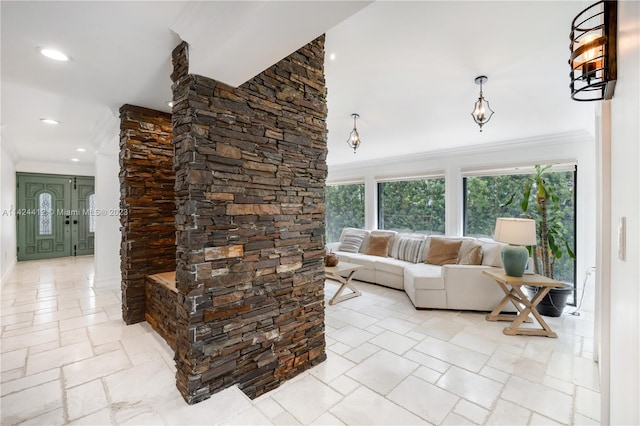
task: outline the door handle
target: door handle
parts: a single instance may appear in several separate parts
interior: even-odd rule
[[[65,222],[66,225],[69,225],[70,223],[69,219],[68,221],[67,219]]]
[[[78,220],[74,220],[73,223],[74,224],[78,224]]]

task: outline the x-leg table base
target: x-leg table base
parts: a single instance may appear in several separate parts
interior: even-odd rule
[[[520,278],[506,277],[503,272],[501,275],[492,271],[484,271],[485,274],[493,278],[504,292],[505,296],[492,312],[485,317],[489,321],[511,321],[510,325],[504,328],[503,333],[506,335],[526,335],[543,336],[557,338],[557,335],[550,327],[542,317],[536,308],[539,303],[549,292],[554,287],[562,286],[562,283],[551,280],[545,277],[535,276],[524,278]],[[522,290],[522,285],[531,285],[536,286],[540,286],[538,291],[531,300],[526,296]],[[516,316],[502,314],[502,310],[511,301],[520,313]],[[542,328],[524,328],[520,326],[525,322],[532,322],[528,315],[532,314]],[[535,282],[536,278],[540,282]]]
[[[353,276],[357,270],[363,267],[360,265],[343,262],[335,267],[325,267],[325,274],[326,278],[337,281],[341,284],[340,288],[338,290],[330,300],[328,304],[333,305],[339,302],[359,296],[362,294],[357,288],[355,288],[351,282]],[[345,294],[341,294],[348,288],[352,293]],[[341,276],[340,273],[347,273],[346,278]]]

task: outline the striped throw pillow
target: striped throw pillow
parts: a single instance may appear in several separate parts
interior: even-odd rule
[[[361,245],[367,233],[366,231],[352,230],[344,230],[341,236],[340,247],[339,245],[338,251],[353,253],[358,253]]]
[[[420,256],[425,239],[422,237],[414,237],[398,235],[395,240],[394,246],[392,250],[392,257],[402,260],[414,263],[421,261]]]

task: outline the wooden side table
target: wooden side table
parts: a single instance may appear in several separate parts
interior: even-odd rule
[[[491,321],[513,321],[510,325],[504,328],[503,333],[507,335],[530,335],[552,337],[556,338],[557,335],[544,320],[537,310],[536,307],[545,295],[547,295],[552,288],[565,286],[560,282],[537,274],[527,275],[520,277],[515,277],[507,276],[503,270],[484,270],[483,273],[495,280],[505,294],[505,296],[492,312],[486,316],[486,320]],[[530,313],[534,316],[543,329],[527,328],[520,327],[528,318]],[[515,305],[519,312],[518,316],[501,314],[502,310],[510,301]],[[526,296],[521,287],[525,285],[541,287],[531,300]]]
[[[325,274],[326,278],[340,282],[341,286],[328,303],[331,305],[361,295],[361,292],[352,285],[351,280],[355,272],[359,269],[363,268],[363,266],[346,262],[339,262],[338,265],[331,267],[325,267]],[[352,292],[342,296],[342,292],[348,287]],[[344,273],[348,274],[346,278],[342,277]]]

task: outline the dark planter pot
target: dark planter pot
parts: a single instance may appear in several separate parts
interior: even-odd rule
[[[564,287],[556,288],[552,288],[550,292],[541,300],[537,307],[538,312],[543,316],[554,317],[560,317],[566,305],[567,299],[573,292],[573,286],[566,283]],[[532,298],[537,292],[539,288],[531,286],[525,286],[525,287],[530,298]]]

